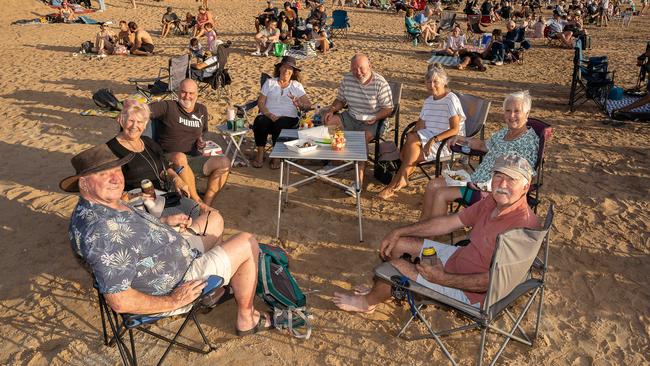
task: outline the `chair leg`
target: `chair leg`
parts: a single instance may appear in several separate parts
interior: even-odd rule
[[[457,364],[447,349],[442,342],[440,338],[433,330],[429,322],[422,316],[420,316],[420,320],[421,319],[436,342],[438,344],[445,355],[450,361],[452,365],[457,366]],[[419,309],[418,310],[418,314],[420,314]]]
[[[535,328],[531,343],[535,344],[534,343],[536,339],[537,339],[540,321],[541,319],[543,302],[544,298],[544,293],[545,287],[542,285],[540,293],[539,305],[538,306],[537,312],[537,316]]]
[[[129,333],[130,342],[131,346],[131,352],[132,356],[133,366],[137,366],[137,358],[135,344],[133,333],[132,329],[129,329],[128,333]]]
[[[479,347],[479,352],[477,361],[477,365],[480,366],[482,365],[483,358],[487,333],[487,327],[483,327],[481,330],[481,335]]]

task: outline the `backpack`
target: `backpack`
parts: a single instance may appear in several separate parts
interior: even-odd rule
[[[398,170],[401,164],[401,161],[398,149],[394,142],[381,142],[379,145],[379,152],[377,162],[374,168],[373,174],[376,179],[385,185],[389,184]]]
[[[82,53],[92,53],[92,48],[93,50],[94,44],[90,41],[86,41],[81,44],[79,52]]]
[[[306,310],[306,297],[289,271],[288,257],[285,251],[278,247],[259,243],[260,253],[257,288],[256,293],[270,308],[273,312],[273,323],[276,329],[288,329],[295,338],[307,339],[310,337],[312,327],[309,321],[310,314]],[[302,334],[295,328],[305,327],[306,331]]]
[[[121,111],[123,106],[121,102],[114,96],[112,90],[105,88],[100,89],[93,94],[92,98],[96,105],[103,109],[107,109],[113,111]]]

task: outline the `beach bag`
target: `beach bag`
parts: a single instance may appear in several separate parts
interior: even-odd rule
[[[288,45],[281,42],[277,42],[279,43],[274,43],[273,50],[273,55],[276,57],[283,57],[286,53],[288,49]]]
[[[394,142],[382,142],[379,146],[379,155],[373,173],[374,176],[377,180],[385,185],[389,184],[398,170],[401,164],[400,154],[398,149]]]
[[[123,106],[121,102],[114,96],[112,90],[105,88],[100,89],[93,94],[92,98],[96,105],[103,109],[107,109],[113,111],[121,111]]]
[[[306,297],[289,271],[289,264],[288,257],[285,251],[278,247],[265,244],[259,244],[260,249],[258,279],[256,293],[272,310],[274,327],[278,329],[287,329],[295,338],[306,339],[310,337],[312,327],[309,320],[309,314],[306,310]],[[302,333],[298,328],[304,328]]]
[[[115,55],[128,55],[129,53],[129,51],[125,45],[119,44],[115,46],[113,53]]]

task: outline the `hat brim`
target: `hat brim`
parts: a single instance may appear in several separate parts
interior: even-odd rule
[[[60,189],[67,192],[79,192],[79,188],[78,181],[81,176],[90,174],[98,172],[116,167],[120,167],[126,164],[132,160],[135,154],[132,153],[122,158],[108,163],[107,163],[94,168],[79,174],[67,177],[60,181],[59,186]]]
[[[493,171],[494,172],[499,172],[507,175],[512,178],[522,178],[526,180],[528,182],[530,182],[530,177],[520,171],[515,169],[511,169],[506,167],[501,167],[503,168],[498,168]]]
[[[303,71],[301,69],[293,65],[287,64],[286,65],[290,66],[295,70],[299,71],[299,72]],[[285,63],[280,62],[280,63],[275,64],[275,67],[279,67],[283,65]]]

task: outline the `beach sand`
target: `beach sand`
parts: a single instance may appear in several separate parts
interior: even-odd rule
[[[153,57],[109,57],[102,60],[73,56],[83,41],[93,39],[97,26],[56,24],[11,26],[12,21],[49,13],[49,9],[36,0],[5,0],[0,15],[0,155],[3,159],[0,180],[0,341],[0,365],[120,365],[118,349],[103,347],[99,312],[90,278],[72,254],[67,232],[68,218],[78,198],[58,190],[58,181],[73,172],[69,158],[88,147],[107,141],[117,132],[115,121],[107,117],[81,117],[80,112],[94,106],[90,95],[99,88],[111,88],[121,99],[136,90],[127,81],[128,77],[154,77],[170,56],[184,52],[188,37],[154,38],[161,52]],[[553,203],[557,214],[552,231],[548,283],[539,336],[533,348],[511,343],[500,360],[504,365],[638,365],[650,363],[649,219],[650,135],[647,125],[630,123],[617,127],[602,124],[603,115],[589,102],[572,114],[566,114],[573,52],[535,41],[523,64],[489,68],[487,72],[449,70],[452,89],[493,100],[485,136],[503,127],[501,104],[506,93],[527,88],[535,98],[531,116],[545,120],[555,128],[547,150],[541,214]],[[400,364],[447,364],[442,351],[431,341],[406,342],[394,336],[409,314],[407,306],[381,304],[372,316],[338,312],[330,300],[334,291],[350,290],[353,285],[371,283],[371,269],[378,264],[379,241],[390,229],[417,221],[425,179],[415,180],[392,201],[372,199],[382,186],[370,177],[362,201],[366,241],[358,243],[354,200],[332,186],[317,182],[291,192],[291,199],[283,215],[280,244],[291,254],[291,267],[302,288],[309,293],[309,308],[314,314],[312,338],[304,342],[283,332],[276,331],[239,339],[234,334],[235,305],[231,302],[201,318],[208,336],[218,349],[206,357],[177,350],[171,353],[166,364],[369,365]],[[354,52],[367,52],[379,74],[404,85],[401,107],[402,128],[416,119],[426,94],[423,79],[431,49],[425,46],[413,47],[403,36],[403,15],[348,8],[352,27],[347,38],[337,38],[334,52],[298,63],[304,69],[305,87],[312,100],[327,105],[333,100],[339,82]],[[277,58],[253,58],[252,17],[265,6],[264,1],[212,1],[220,38],[234,42],[228,68],[233,79],[231,100],[201,97],[213,116],[211,128],[223,120],[225,107],[257,97],[259,72],[271,72]],[[214,205],[225,218],[227,236],[240,231],[253,232],[261,242],[274,242],[278,171],[236,167]],[[637,77],[636,56],[644,51],[650,17],[635,17],[630,28],[621,28],[615,21],[607,28],[588,27],[594,44],[588,55],[608,54],[618,85],[633,86]],[[139,1],[135,11],[127,0],[107,0],[107,11],[90,15],[99,20],[134,20],[157,37],[160,17],[169,4],[179,15],[198,6],[193,0]],[[480,335],[474,331],[444,339],[461,364],[472,363]],[[141,364],[153,364],[163,350],[161,342],[137,335]],[[431,307],[425,312],[438,328],[462,322],[453,313]],[[493,356],[499,347],[492,341],[486,352]],[[178,327],[180,319],[161,323]],[[196,340],[196,331],[187,333]]]

